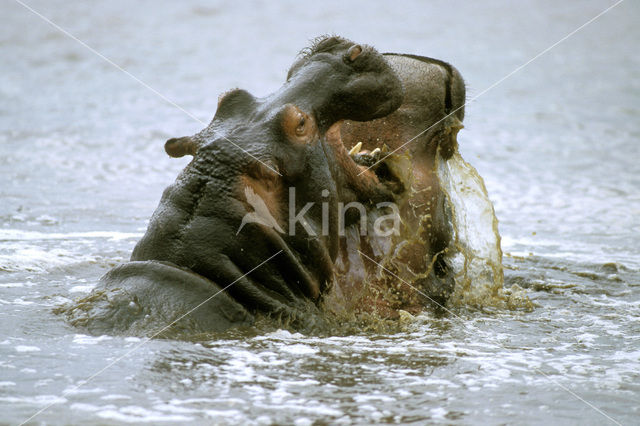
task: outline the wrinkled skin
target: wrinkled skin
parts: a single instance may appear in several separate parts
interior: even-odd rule
[[[358,162],[372,167],[383,182],[394,183],[395,201],[399,204],[402,220],[401,235],[388,238],[362,237],[355,232],[348,233],[337,263],[340,298],[351,301],[357,306],[376,307],[381,314],[393,316],[399,308],[416,313],[426,304],[443,306],[455,285],[448,263],[452,233],[446,197],[440,187],[435,168],[439,155],[446,161],[457,149],[456,134],[461,129],[464,116],[465,88],[463,80],[456,68],[442,61],[413,55],[385,54],[385,57],[402,81],[405,91],[404,104],[389,116],[366,122],[345,121],[341,128],[342,141],[348,150],[361,141],[363,147],[353,158]],[[377,156],[370,155],[377,148],[384,149]],[[372,297],[371,289],[386,297]],[[387,290],[391,285],[395,297],[389,297]],[[386,158],[385,145],[392,154]],[[382,270],[376,263],[383,264],[388,271]],[[397,163],[396,156],[404,160]]]
[[[404,96],[401,83],[384,58],[372,48],[338,38],[326,38],[316,42],[291,69],[286,83],[275,94],[259,99],[242,90],[233,90],[221,96],[215,116],[209,126],[194,136],[170,139],[164,147],[170,156],[193,155],[193,159],[172,185],[166,189],[144,236],[135,247],[130,262],[115,268],[104,276],[92,294],[67,311],[72,323],[83,326],[93,333],[149,334],[174,321],[172,330],[192,332],[222,331],[232,326],[253,323],[256,314],[279,318],[301,329],[312,327],[319,318],[317,306],[333,281],[334,262],[339,252],[337,202],[359,201],[371,207],[376,202],[393,200],[395,194],[371,171],[364,172],[349,156],[340,139],[342,120],[366,121],[386,116],[399,107]],[[247,190],[261,197],[278,227],[249,222],[238,232],[245,215],[254,211],[248,200]],[[305,216],[312,235],[299,222],[294,232],[288,227],[289,188],[296,188],[296,213],[309,202],[315,203]],[[322,232],[322,202],[328,206],[327,232]]]

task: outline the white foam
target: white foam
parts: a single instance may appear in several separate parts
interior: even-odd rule
[[[96,394],[105,392],[104,391],[104,389],[98,387],[94,388],[87,388],[75,386],[73,386],[64,390],[63,393],[64,396],[75,395]]]
[[[15,404],[27,404],[41,406],[47,406],[53,404],[59,404],[67,402],[67,399],[56,395],[39,395],[31,397],[16,397],[10,396],[4,397],[0,397],[0,401],[7,402]]]
[[[113,409],[117,407],[113,406],[101,407],[93,404],[83,403],[74,403],[70,405],[70,409],[73,410],[81,411],[86,412],[93,412],[97,411],[101,409],[109,408]]]
[[[16,305],[23,306],[33,305],[35,303],[31,301],[25,301],[25,300],[21,298],[17,298],[13,300],[12,304]]]
[[[310,419],[305,417],[300,417],[295,420],[294,423],[295,426],[310,426],[313,424],[313,420]]]
[[[204,413],[208,416],[213,418],[226,417],[237,417],[242,415],[241,411],[235,410],[205,410]]]
[[[106,401],[115,400],[128,400],[132,399],[132,397],[127,395],[117,394],[112,394],[108,395],[105,395],[99,398],[102,400],[108,400]]]
[[[313,348],[307,345],[301,344],[295,344],[291,345],[283,346],[281,350],[290,354],[299,355],[305,355],[314,354],[318,352],[318,348]]]
[[[53,240],[84,239],[104,238],[118,241],[133,238],[139,238],[144,234],[140,233],[129,233],[110,231],[68,232],[70,233],[47,233],[14,229],[0,229],[0,241],[30,241]]]
[[[292,333],[287,330],[280,329],[273,332],[266,334],[262,336],[258,336],[254,337],[254,340],[271,340],[269,339],[278,340],[293,340],[302,339],[305,337],[299,333]]]
[[[620,361],[633,361],[640,362],[640,350],[636,351],[628,352],[621,351],[617,351],[612,357],[613,360]]]
[[[194,420],[192,417],[174,414],[170,415],[160,412],[150,410],[137,406],[126,406],[117,410],[110,408],[97,412],[97,416],[104,419],[126,422],[143,422],[147,423],[158,422],[188,422]]]
[[[23,345],[19,345],[15,347],[15,349],[16,351],[21,353],[34,352],[38,352],[42,350],[39,348],[40,347]]]
[[[93,285],[81,285],[75,286],[69,289],[70,294],[71,293],[88,293],[95,288],[95,284]]]
[[[444,419],[446,414],[447,414],[447,410],[445,408],[439,407],[437,407],[432,409],[431,408],[430,412],[433,417],[437,419]]]
[[[95,261],[95,257],[75,254],[67,250],[60,248],[51,249],[30,245],[16,245],[9,254],[0,254],[0,270],[12,272],[20,271],[43,272],[51,268],[80,263],[84,261]]]
[[[6,283],[0,284],[0,288],[17,288],[24,287],[24,283],[19,283],[16,282],[12,283]]]
[[[389,396],[379,394],[376,394],[372,395],[356,395],[353,397],[354,401],[359,403],[371,401],[375,401],[392,402],[396,401],[396,399]]]
[[[304,413],[309,415],[332,416],[339,416],[343,414],[341,411],[331,407],[323,405],[318,405],[318,402],[301,400],[293,400],[289,403],[280,405],[270,406],[270,408],[274,408],[282,411],[286,411],[294,413],[297,412]]]
[[[73,343],[77,344],[86,345],[94,345],[100,342],[114,339],[110,336],[105,335],[97,336],[91,336],[80,334],[76,334],[73,339]]]

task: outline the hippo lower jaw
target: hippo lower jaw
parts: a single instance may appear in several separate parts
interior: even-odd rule
[[[334,178],[343,192],[340,197],[345,204],[351,202],[356,201],[368,205],[376,204],[382,202],[389,202],[394,201],[395,195],[388,185],[393,179],[389,179],[381,180],[379,176],[375,174],[376,167],[369,167],[361,162],[355,153],[347,150],[343,141],[341,131],[344,121],[341,120],[330,127],[326,134],[326,140],[327,146],[326,155],[335,157],[340,172],[334,172]]]
[[[154,337],[171,337],[203,333],[222,332],[232,327],[251,326],[257,318],[229,294],[228,290],[235,282],[222,286],[200,275],[169,262],[151,261],[133,261],[116,267],[103,276],[98,283],[98,290],[71,307],[59,309],[57,313],[64,313],[72,325],[84,328],[93,335],[109,334],[150,335]],[[282,304],[271,311],[270,316],[281,320],[283,325],[289,324],[294,328],[302,330],[312,330],[323,322],[318,310],[310,304],[293,309]]]
[[[84,327],[93,335],[119,333],[146,335],[151,330],[158,336],[165,336],[177,332],[193,333],[223,331],[231,325],[251,324],[254,319],[252,315],[218,286],[206,278],[168,262],[150,261],[133,261],[119,266],[111,270],[100,279],[96,291],[73,306],[63,310],[72,325]],[[172,309],[163,309],[170,305]]]

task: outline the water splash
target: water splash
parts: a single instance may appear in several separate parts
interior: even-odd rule
[[[504,308],[531,308],[532,304],[521,288],[504,289],[504,274],[502,262],[501,238],[498,229],[498,221],[483,180],[474,167],[465,161],[457,151],[450,159],[446,160],[439,156],[436,166],[441,187],[446,194],[453,233],[449,262],[455,273],[455,289],[448,302],[454,306],[472,306],[481,307],[490,306]]]

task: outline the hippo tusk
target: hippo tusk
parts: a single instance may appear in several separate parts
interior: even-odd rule
[[[448,116],[444,123],[444,129],[443,139],[440,141],[439,150],[441,157],[446,160],[450,158],[457,149],[458,145],[457,136],[459,132],[464,126],[457,116]]]
[[[362,142],[359,142],[347,153],[351,156],[355,155],[359,153],[362,147]]]
[[[447,120],[446,119],[445,125],[447,129],[449,132],[454,134],[454,137],[459,131],[460,130],[464,128],[464,127],[463,123],[456,117],[454,116]]]
[[[454,117],[452,123],[451,121],[448,125],[447,132],[451,135],[452,141],[456,146],[457,144],[457,135],[460,130],[464,128],[464,126],[462,122],[456,117]]]

